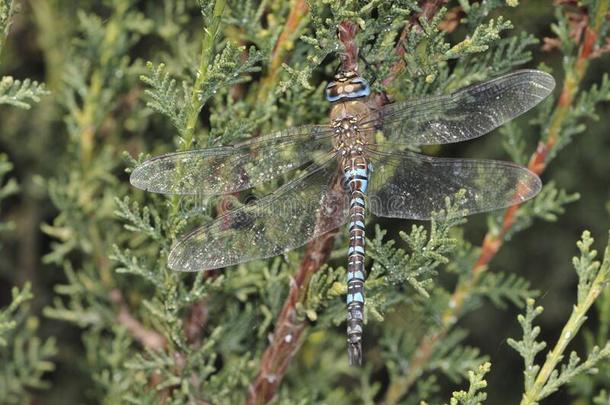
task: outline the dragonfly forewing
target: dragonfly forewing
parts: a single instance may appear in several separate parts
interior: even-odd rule
[[[146,191],[167,194],[196,195],[216,195],[236,192],[250,188],[256,185],[273,179],[288,171],[296,169],[309,162],[322,158],[332,147],[331,133],[327,125],[311,125],[287,129],[248,141],[229,146],[188,151],[163,155],[149,160],[136,168],[131,175],[130,180],[133,185]]]
[[[346,223],[348,218],[349,201],[348,196],[340,185],[338,173],[338,161],[333,157],[320,165],[314,164],[308,167],[300,176],[253,204],[245,205],[218,218],[183,238],[171,251],[168,261],[172,269],[182,271],[200,271],[224,267],[255,259],[260,259],[278,255],[301,246],[315,238]]]
[[[464,197],[454,202],[458,204],[458,208],[467,210],[467,214],[490,211],[521,203],[533,197],[540,191],[541,185],[540,178],[524,167],[508,162],[488,160],[439,158],[425,156],[410,152],[399,152],[391,154],[383,154],[371,151],[371,160],[373,164],[373,170],[370,177],[369,194],[371,212],[378,216],[422,220],[429,220],[433,213],[445,208],[446,197],[453,198],[461,190],[465,191]]]
[[[389,145],[394,144],[410,145],[414,146],[453,143],[475,138],[485,134],[534,107],[551,93],[555,85],[553,77],[546,73],[534,70],[520,70],[482,83],[466,87],[448,95],[425,97],[387,105],[378,112],[377,126],[383,133],[385,140]],[[368,121],[364,118],[362,125]]]

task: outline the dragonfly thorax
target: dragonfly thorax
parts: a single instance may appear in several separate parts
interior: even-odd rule
[[[334,146],[336,151],[342,156],[353,155],[359,155],[363,153],[366,146],[369,142],[366,131],[363,131],[358,125],[358,120],[354,117],[347,117],[340,119],[334,120],[331,124],[334,130]]]
[[[370,116],[370,109],[364,102],[357,100],[351,100],[335,104],[331,110],[331,123],[334,133],[334,138],[333,143],[335,151],[344,156],[354,154],[362,154],[366,148],[367,145],[371,143],[373,131],[370,125],[360,125],[363,120]]]

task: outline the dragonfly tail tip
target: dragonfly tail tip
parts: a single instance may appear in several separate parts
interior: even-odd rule
[[[348,351],[349,365],[352,366],[361,366],[362,362],[362,350],[361,343],[359,342],[349,342],[348,345]]]

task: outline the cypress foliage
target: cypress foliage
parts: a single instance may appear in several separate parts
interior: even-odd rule
[[[433,0],[198,0],[72,2],[32,0],[16,14],[16,0],[0,0],[0,56],[11,72],[34,71],[24,67],[32,57],[44,65],[44,76],[37,80],[0,75],[0,140],[17,167],[22,190],[8,176],[11,166],[3,155],[0,159],[0,195],[3,250],[2,285],[18,285],[0,309],[0,403],[21,403],[34,398],[61,403],[266,403],[443,403],[460,404],[534,402],[562,394],[590,403],[608,403],[610,295],[608,288],[610,250],[597,262],[591,233],[583,232],[573,264],[578,277],[573,312],[557,315],[566,324],[554,339],[552,329],[543,338],[556,342],[545,359],[535,356],[546,348],[538,322],[540,288],[509,261],[495,267],[502,254],[520,255],[514,247],[520,240],[552,246],[543,251],[565,265],[570,253],[561,250],[581,232],[549,235],[544,243],[529,236],[539,225],[558,233],[563,216],[577,218],[581,187],[563,188],[562,157],[582,151],[579,140],[594,137],[603,102],[610,101],[610,79],[596,72],[608,61],[608,0],[560,1],[556,7],[519,5],[517,0],[455,1]],[[225,271],[181,275],[168,269],[167,258],[173,242],[195,226],[212,219],[219,206],[241,204],[235,195],[211,200],[160,196],[138,191],[128,184],[128,174],[140,161],[161,153],[230,144],[291,126],[327,122],[329,105],[321,96],[346,46],[356,46],[362,58],[360,65],[378,99],[400,101],[426,94],[444,94],[530,64],[555,75],[558,91],[526,118],[507,124],[483,144],[454,149],[459,154],[479,147],[522,164],[544,178],[543,192],[525,204],[467,222],[451,198],[429,224],[370,220],[364,361],[363,368],[348,367],[344,334],[347,233],[342,229],[278,257],[241,264]],[[506,367],[469,337],[477,329],[491,334],[489,319],[473,327],[469,321],[489,305],[513,323],[512,357],[522,356],[522,386],[513,385],[512,397],[494,398],[493,375]],[[527,33],[527,11],[535,10],[549,26],[545,39]],[[31,234],[38,242],[33,270],[20,273],[26,236]],[[265,195],[289,179],[288,175],[253,190],[255,196]],[[28,31],[39,55],[30,55],[16,43]],[[608,216],[595,223],[579,221],[578,228],[610,229]],[[567,357],[567,345],[575,340],[582,346]],[[336,36],[339,26],[351,29],[343,38]],[[561,263],[548,274],[566,272]],[[583,324],[588,315],[599,322]],[[441,153],[432,146],[423,152]]]

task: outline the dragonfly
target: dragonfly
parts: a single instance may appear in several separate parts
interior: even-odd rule
[[[361,365],[365,295],[365,215],[367,210],[379,217],[426,220],[445,207],[446,198],[461,192],[463,197],[457,200],[458,208],[470,214],[495,210],[521,203],[535,196],[541,190],[541,182],[536,174],[513,162],[432,157],[413,151],[422,146],[453,143],[478,138],[536,106],[552,92],[555,84],[552,75],[536,70],[520,70],[458,90],[451,94],[419,97],[378,107],[372,103],[371,85],[356,69],[338,70],[325,89],[325,96],[330,105],[330,119],[327,124],[292,127],[231,145],[166,154],[145,161],[135,168],[130,177],[130,184],[145,191],[170,195],[218,196],[237,193],[269,182],[289,172],[296,172],[294,178],[252,204],[246,204],[220,214],[217,218],[182,237],[172,249],[168,258],[169,267],[178,271],[200,271],[223,268],[248,261],[281,255],[349,222],[349,243],[347,257],[347,346],[350,365]]]

